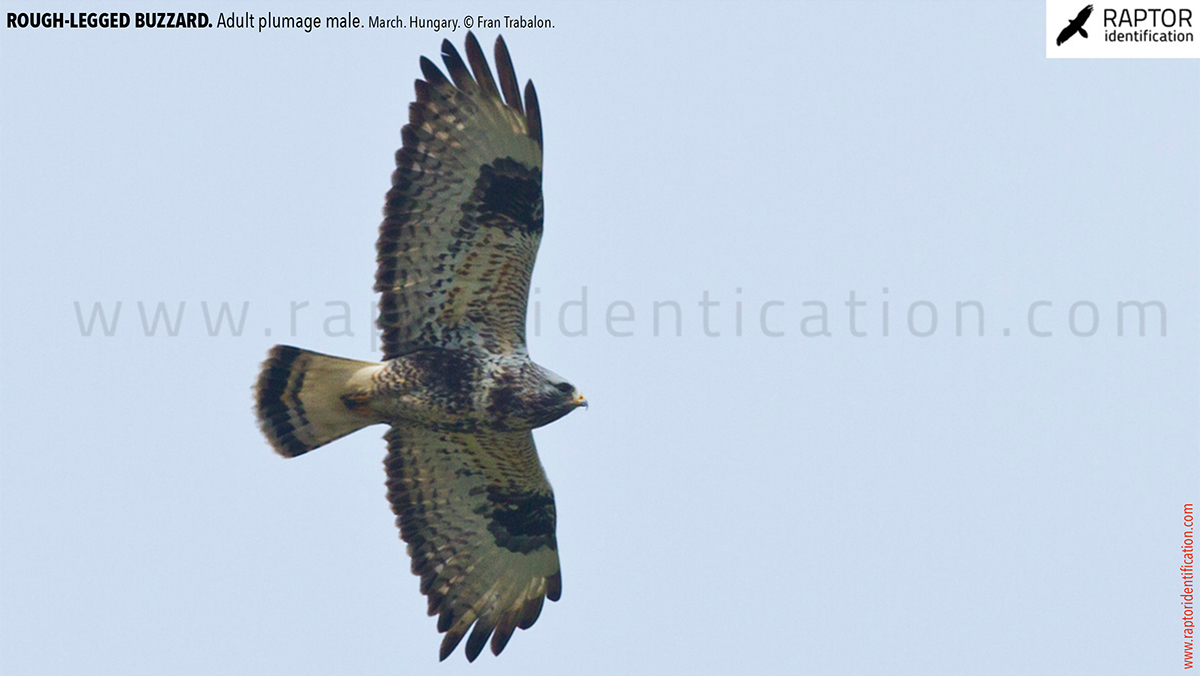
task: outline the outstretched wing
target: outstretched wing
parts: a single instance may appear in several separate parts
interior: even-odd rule
[[[1082,9],[1078,14],[1073,23],[1077,26],[1082,27],[1093,11],[1093,5],[1089,4]]]
[[[448,40],[442,43],[442,54],[450,80],[429,59],[420,59],[424,80],[415,81],[416,101],[410,105],[410,122],[402,130],[403,146],[396,154],[397,167],[386,202],[377,251],[378,266],[375,289],[382,292],[379,321],[386,360],[426,346],[506,352],[523,349],[526,308],[530,278],[542,232],[542,147],[540,113],[532,82],[527,83],[523,102],[505,42],[498,37],[495,52],[500,84],[498,88],[476,38],[468,32],[466,48],[471,71]]]
[[[500,654],[517,626],[527,630],[539,616],[546,597],[555,602],[561,595],[561,580],[555,535],[555,512],[553,495],[537,456],[531,432],[484,432],[477,434],[434,431],[420,426],[396,425],[386,434],[389,450],[385,463],[388,475],[388,495],[412,560],[412,571],[421,577],[420,589],[428,598],[430,615],[439,615],[438,630],[445,633],[439,656],[444,661],[474,624],[466,649],[468,659],[474,661],[490,637],[492,653]]]

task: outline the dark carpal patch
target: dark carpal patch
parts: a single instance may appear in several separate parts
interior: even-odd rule
[[[517,553],[527,553],[542,546],[556,551],[555,526],[555,507],[552,495],[511,490],[504,487],[487,486],[487,496],[491,509],[488,527],[497,545]]]
[[[482,167],[471,199],[463,206],[464,220],[470,219],[482,225],[540,235],[543,229],[543,206],[540,169],[532,168],[508,158],[502,158]]]

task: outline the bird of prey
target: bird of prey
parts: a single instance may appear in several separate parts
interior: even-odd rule
[[[1084,38],[1088,38],[1087,32],[1083,27],[1093,11],[1093,5],[1089,4],[1081,10],[1078,14],[1059,34],[1055,44],[1060,46],[1077,32]]]
[[[495,41],[496,81],[475,35],[467,33],[465,62],[450,41],[442,42],[442,56],[449,77],[424,56],[396,162],[377,245],[376,290],[380,292],[383,362],[355,361],[288,346],[272,348],[256,383],[256,411],[261,429],[278,454],[293,458],[371,424],[387,424],[387,494],[431,615],[437,615],[443,661],[471,629],[464,652],[472,662],[490,640],[491,652],[500,654],[516,628],[528,629],[538,618],[546,598],[557,602],[561,593],[554,497],[535,449],[532,431],[587,404],[575,385],[530,360],[525,339],[526,308],[531,275],[543,229],[542,128],[539,105],[532,81],[521,92],[505,41]]]

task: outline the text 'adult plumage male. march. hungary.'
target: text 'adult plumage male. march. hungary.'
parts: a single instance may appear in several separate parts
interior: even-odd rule
[[[529,628],[540,614],[545,598],[558,601],[561,591],[553,494],[536,453],[531,430],[556,420],[587,402],[577,389],[560,376],[530,361],[525,342],[526,309],[531,275],[542,232],[542,129],[537,97],[531,81],[522,95],[505,43],[498,37],[495,48],[498,86],[476,38],[468,32],[465,63],[449,40],[441,45],[449,78],[424,56],[402,143],[377,245],[376,290],[382,293],[379,321],[383,336],[384,362],[369,362],[333,357],[293,347],[274,346],[255,386],[259,425],[277,452],[287,457],[298,456],[371,424],[388,424],[387,491],[421,588],[444,636],[440,656],[445,659],[474,625],[464,651],[474,661],[490,637],[492,653],[499,654],[517,627]]]

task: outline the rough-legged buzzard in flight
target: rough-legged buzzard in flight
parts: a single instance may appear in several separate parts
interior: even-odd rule
[[[444,660],[473,627],[464,651],[474,661],[490,638],[492,653],[499,654],[517,627],[528,628],[537,620],[545,599],[559,600],[561,590],[553,494],[537,455],[531,430],[559,419],[587,402],[573,384],[530,360],[525,341],[526,308],[531,275],[543,228],[541,118],[532,81],[521,92],[504,40],[495,43],[498,84],[475,37],[467,33],[465,63],[449,40],[441,45],[448,77],[425,57],[399,151],[378,240],[376,290],[381,292],[380,317],[384,354],[383,362],[355,361],[287,346],[273,347],[256,384],[256,406],[261,429],[279,454],[293,458],[371,424],[388,424],[387,492],[430,611],[444,637],[439,655]]]

